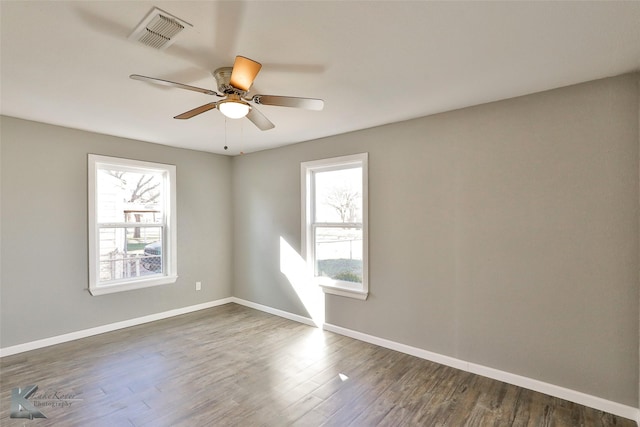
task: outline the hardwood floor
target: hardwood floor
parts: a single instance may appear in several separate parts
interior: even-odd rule
[[[233,304],[214,308],[3,358],[0,362],[0,426],[368,426],[636,426],[635,422],[566,401],[444,366]],[[10,418],[11,389],[35,384],[39,388],[29,399],[48,418],[31,420]]]

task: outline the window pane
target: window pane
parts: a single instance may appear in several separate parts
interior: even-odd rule
[[[120,222],[163,223],[162,201],[163,179],[162,173],[156,172],[143,173],[128,171],[103,169],[99,169],[97,173],[97,200],[98,222]]]
[[[331,171],[315,172],[314,176],[315,180],[315,222],[321,222],[325,223],[334,222],[362,223],[362,167],[353,168]]]
[[[352,282],[362,282],[363,263],[362,262],[363,252],[362,229],[355,228],[317,227],[315,230],[315,244],[316,276],[320,276],[329,277],[336,280],[340,280]]]
[[[162,227],[129,227],[125,228],[99,228],[99,254],[100,258],[99,275],[100,282],[139,277],[163,273],[162,258]]]

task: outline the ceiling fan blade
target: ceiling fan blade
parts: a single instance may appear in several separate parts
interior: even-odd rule
[[[129,78],[136,80],[143,81],[155,84],[166,86],[174,87],[183,89],[190,90],[210,95],[221,97],[222,96],[214,91],[206,89],[174,82],[166,80],[149,77],[144,76],[135,74],[131,74]]]
[[[216,108],[217,104],[217,102],[212,102],[193,109],[181,114],[174,117],[174,119],[188,119],[205,112]]]
[[[298,108],[320,111],[324,106],[324,102],[322,99],[306,98],[268,95],[256,95],[250,100],[257,104]]]
[[[257,127],[261,130],[264,131],[271,129],[276,126],[260,112],[254,107],[252,107],[246,117]]]
[[[252,85],[254,80],[262,66],[261,64],[248,58],[241,56],[236,56],[232,72],[229,83],[231,86],[244,91],[248,91]]]

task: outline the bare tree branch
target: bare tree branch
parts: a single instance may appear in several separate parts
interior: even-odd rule
[[[356,222],[356,215],[358,207],[357,202],[360,196],[360,193],[344,186],[332,188],[326,198],[325,203],[335,209],[338,213],[343,223],[344,222]]]
[[[142,175],[138,181],[135,188],[134,188],[128,201],[128,202],[132,203],[138,201],[145,203],[156,200],[159,196],[159,192],[155,191],[160,185],[162,183],[158,182],[152,185],[148,185],[156,177],[152,176]],[[149,193],[150,193],[148,197],[144,196]]]

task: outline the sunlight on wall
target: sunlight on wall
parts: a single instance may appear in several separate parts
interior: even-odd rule
[[[324,294],[321,288],[312,283],[312,278],[308,272],[305,260],[299,255],[283,237],[280,237],[280,271],[285,275],[317,327],[321,328],[325,319],[325,303]]]

